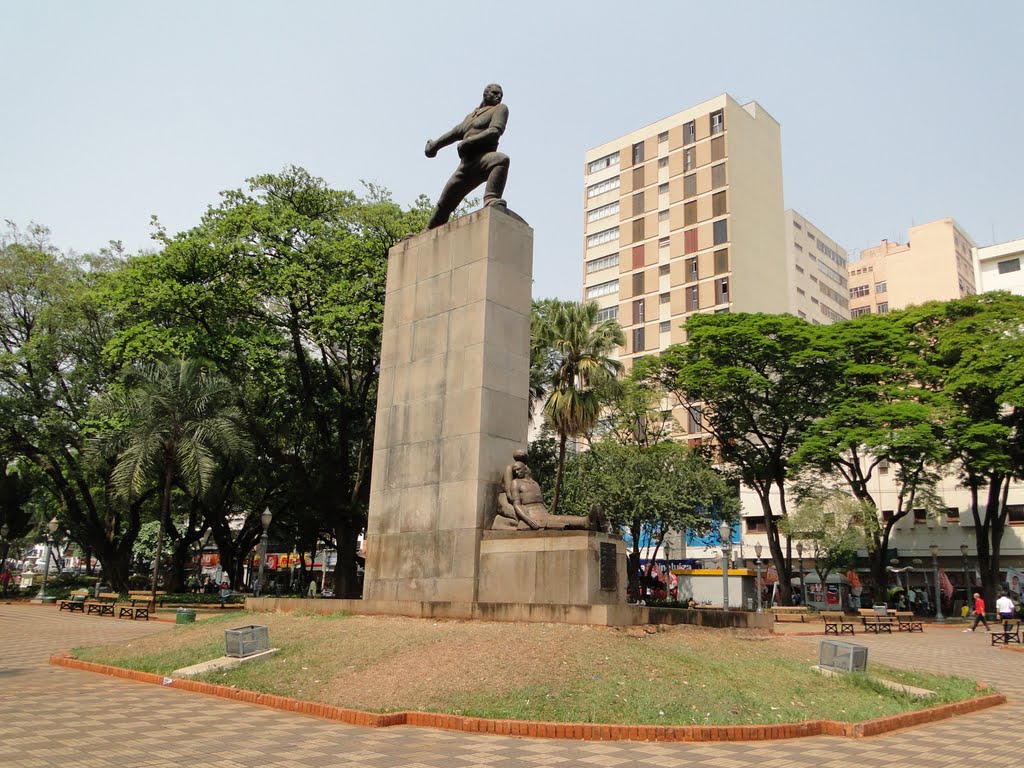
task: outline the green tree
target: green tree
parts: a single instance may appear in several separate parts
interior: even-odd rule
[[[615,320],[598,320],[599,306],[594,302],[584,303],[547,300],[535,305],[532,326],[532,345],[531,358],[545,358],[550,377],[545,387],[545,418],[559,437],[559,451],[554,493],[551,508],[552,513],[558,513],[567,439],[589,433],[598,421],[603,403],[603,397],[621,369],[621,363],[609,357],[615,349],[625,343],[625,336]]]
[[[979,566],[986,601],[993,600],[1000,584],[1000,552],[1008,514],[1006,500],[1012,480],[1024,478],[1024,324],[1024,298],[999,291],[946,302],[932,302],[906,311],[901,320],[913,333],[913,348],[922,361],[921,381],[934,395],[942,410],[942,437],[951,462],[970,495]]]
[[[654,558],[668,530],[687,530],[705,534],[721,519],[734,520],[738,512],[738,500],[733,491],[721,477],[699,454],[680,444],[670,441],[648,447],[605,440],[594,444],[591,449],[574,457],[566,467],[564,514],[586,515],[591,504],[600,503],[614,528],[627,531],[632,542],[628,557],[628,577],[632,596],[639,595],[638,575],[642,542],[651,541],[654,545]]]
[[[127,588],[132,546],[139,528],[141,499],[128,506],[106,492],[109,466],[93,467],[83,459],[82,452],[86,437],[94,427],[89,412],[89,402],[115,379],[119,371],[105,360],[101,351],[117,329],[117,318],[100,301],[97,286],[124,258],[118,243],[92,256],[65,256],[52,245],[46,228],[34,225],[23,231],[10,226],[0,240],[0,455],[21,460],[48,497],[46,520],[57,510],[63,527],[69,529],[74,540],[100,560],[106,580],[117,589]]]
[[[828,576],[833,572],[853,564],[859,549],[871,549],[872,543],[871,535],[879,526],[876,509],[871,502],[859,500],[842,491],[827,491],[800,498],[788,518],[780,522],[780,528],[787,537],[810,544],[811,554],[814,560],[814,568],[822,585],[826,585]]]
[[[194,360],[171,359],[165,362],[143,364],[127,372],[122,388],[109,393],[100,407],[118,426],[94,438],[97,452],[117,456],[111,480],[117,493],[129,500],[156,486],[160,500],[159,527],[156,541],[151,590],[155,600],[163,541],[171,517],[173,489],[179,482],[192,496],[201,497],[206,491],[220,462],[246,454],[249,449],[247,436],[241,424],[241,413],[234,403],[236,395],[230,382],[210,370],[207,364]]]
[[[356,541],[366,522],[388,249],[406,236],[423,228],[431,207],[423,197],[404,210],[382,189],[368,185],[363,196],[333,189],[301,168],[287,168],[281,173],[250,178],[247,189],[225,192],[219,205],[210,208],[194,229],[171,236],[158,229],[162,252],[133,260],[109,287],[110,302],[128,318],[128,326],[107,346],[108,355],[119,361],[145,360],[161,354],[209,358],[238,386],[257,457],[245,483],[240,473],[226,488],[234,495],[249,487],[253,501],[276,493],[289,515],[316,521],[309,546],[322,536],[338,546],[335,594],[357,598]],[[209,520],[222,557],[237,557],[248,536],[232,538],[221,521]],[[230,505],[254,510],[251,503]]]
[[[638,360],[638,377],[659,381],[684,407],[703,407],[703,428],[711,434],[720,458],[759,497],[769,546],[779,577],[783,598],[789,602],[792,567],[791,541],[781,541],[778,521],[788,516],[787,483],[791,478],[789,463],[810,426],[828,411],[839,376],[834,343],[818,327],[788,315],[744,314],[694,315],[686,324],[688,343],[667,348],[660,357]]]
[[[893,528],[914,508],[925,506],[935,511],[940,504],[934,490],[938,477],[937,470],[944,460],[940,413],[932,393],[921,386],[922,362],[914,350],[913,340],[899,313],[870,316],[822,327],[821,333],[832,338],[841,376],[835,383],[834,398],[827,412],[809,426],[791,464],[802,476],[802,483],[818,488],[836,479],[858,499],[875,510],[874,518],[858,517],[852,521],[863,520],[861,532],[867,539],[868,559],[873,582],[879,590],[886,586],[889,542]],[[873,476],[884,463],[897,490],[894,506],[883,515],[871,491]]]

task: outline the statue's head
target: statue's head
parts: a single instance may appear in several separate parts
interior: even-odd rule
[[[518,479],[525,479],[532,478],[531,472],[526,464],[520,460],[513,463],[513,476]]]
[[[500,85],[492,83],[486,86],[483,92],[483,96],[481,106],[493,106],[501,103],[503,96],[503,90]]]
[[[513,460],[516,461],[525,463],[529,453],[525,450],[520,448],[513,451]]]

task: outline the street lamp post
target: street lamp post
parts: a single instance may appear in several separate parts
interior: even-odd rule
[[[261,594],[263,585],[264,571],[268,545],[268,530],[269,526],[272,521],[272,512],[266,507],[260,518],[263,529],[260,541],[260,557],[257,583],[255,593],[257,597]]]
[[[938,560],[939,546],[933,543],[929,545],[929,551],[932,557],[936,607],[936,615],[935,619],[936,623],[944,623],[945,618],[942,612],[941,587],[939,580],[938,565]]]
[[[762,549],[762,544],[759,542],[754,545],[756,572],[756,597],[757,613],[763,613],[762,600],[761,567],[762,563],[761,559]]]
[[[4,552],[3,557],[0,561],[0,575],[8,570],[7,562],[10,546],[10,542],[8,538],[10,531],[8,524],[4,523],[0,528],[0,536],[3,540],[4,546]],[[9,573],[7,579],[3,583],[3,596],[7,598],[8,587],[10,576]]]
[[[671,600],[670,587],[670,573],[671,569],[670,560],[670,555],[671,545],[667,538],[664,542],[665,562],[665,594],[666,601]]]
[[[962,556],[965,594],[965,602],[968,607],[968,613],[970,610],[971,602],[973,595],[969,580],[968,559],[968,553],[969,549],[967,544],[961,544],[959,548]]]
[[[731,557],[731,527],[727,522],[723,521],[720,526],[719,530],[722,544],[722,552],[723,562],[722,566],[723,582],[723,611],[729,611],[729,595],[728,574]]]
[[[801,603],[806,605],[806,596],[804,578],[804,571],[802,558],[804,549],[802,542],[798,542],[796,546],[798,557],[800,592]]]
[[[45,591],[48,577],[53,537],[59,525],[56,516],[47,524],[48,532],[45,538],[46,544],[43,579],[40,588],[40,590],[35,599],[36,602],[44,602],[46,595]]]

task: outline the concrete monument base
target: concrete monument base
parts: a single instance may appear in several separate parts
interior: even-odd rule
[[[505,531],[493,530],[483,532],[480,547],[479,601],[486,603],[519,603],[553,605],[602,605],[625,604],[625,573],[626,547],[620,537],[589,531]]]

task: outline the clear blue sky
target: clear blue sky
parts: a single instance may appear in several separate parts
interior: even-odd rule
[[[501,147],[513,158],[506,199],[535,229],[535,296],[580,297],[584,150],[722,92],[761,103],[782,125],[786,207],[794,207],[850,250],[905,236],[908,226],[952,215],[982,245],[1024,236],[1024,56],[1018,35],[1024,27],[1024,2],[540,2],[470,3],[282,1],[67,2],[0,0],[0,88],[5,109],[0,125],[0,218],[48,225],[58,246],[87,252],[118,238],[132,251],[151,246],[149,220],[153,213],[172,231],[191,227],[220,190],[241,186],[249,176],[300,164],[338,188],[357,188],[361,178],[384,185],[403,203],[423,192],[435,198],[457,161],[451,148],[430,161],[421,152],[426,139],[446,131],[477,104],[484,84],[501,82],[512,117]]]

